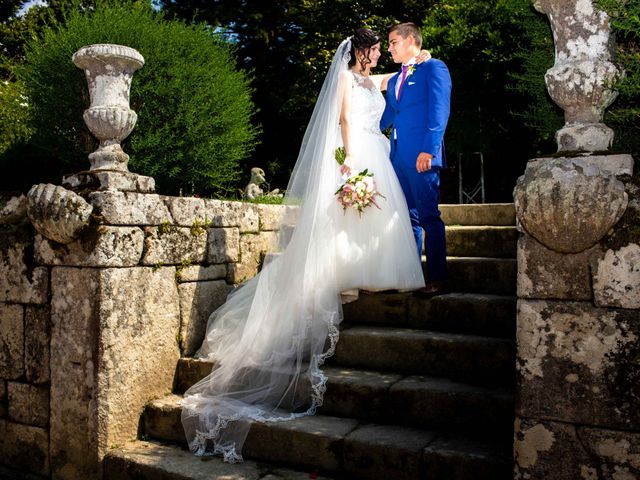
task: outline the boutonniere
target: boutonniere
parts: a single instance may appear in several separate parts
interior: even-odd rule
[[[415,65],[410,65],[407,70],[407,76],[409,76],[413,74],[416,70],[416,69]]]

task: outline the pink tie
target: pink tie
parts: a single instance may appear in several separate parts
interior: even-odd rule
[[[401,75],[400,85],[398,90],[397,99],[399,99],[401,90],[402,90],[402,87],[406,78],[407,71],[409,66],[407,65],[403,65],[402,68],[402,77]]]

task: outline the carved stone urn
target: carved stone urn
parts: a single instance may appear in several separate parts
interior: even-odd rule
[[[84,70],[88,84],[90,97],[90,106],[84,113],[83,118],[90,131],[97,137],[100,142],[98,149],[89,155],[90,165],[89,171],[65,177],[62,184],[73,188],[112,189],[128,191],[154,191],[154,179],[130,173],[128,169],[129,156],[122,150],[120,143],[132,132],[137,120],[137,115],[129,106],[130,87],[133,73],[144,65],[144,59],[140,53],[134,49],[126,46],[107,44],[97,44],[83,47],[73,55],[72,60],[77,67]]]
[[[534,5],[537,10],[547,15],[553,31],[555,48],[555,64],[546,72],[545,79],[548,91],[552,99],[565,111],[565,126],[556,133],[558,151],[605,151],[610,147],[613,140],[614,132],[602,122],[604,112],[617,96],[617,92],[612,89],[612,85],[621,74],[617,67],[611,62],[613,43],[610,33],[609,17],[605,12],[598,10],[592,0],[535,0]]]
[[[541,244],[553,251],[569,254],[582,252],[599,242],[620,219],[627,208],[628,201],[624,185],[616,176],[633,172],[633,158],[629,155],[596,155],[592,152],[608,150],[615,133],[601,121],[605,110],[617,96],[612,84],[622,74],[611,61],[613,46],[608,15],[596,7],[595,0],[534,0],[535,8],[547,14],[553,30],[555,49],[555,65],[544,74],[550,97],[565,110],[565,126],[555,133],[559,152],[567,152],[566,157],[542,158],[529,162],[524,175],[519,179],[514,192],[517,215],[524,230]]]

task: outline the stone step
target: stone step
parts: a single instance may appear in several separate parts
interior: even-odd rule
[[[430,299],[421,298],[410,293],[377,293],[373,294],[361,293],[357,301],[343,305],[344,321],[353,324],[379,325],[397,327],[407,327],[428,330],[506,338],[515,338],[516,308],[516,297],[499,295],[466,293],[452,293],[435,297]]]
[[[315,469],[321,472],[334,472],[343,478],[384,480],[393,479],[414,479],[427,478],[435,480],[498,480],[511,478],[511,437],[500,442],[485,439],[474,440],[455,434],[444,434],[429,430],[400,426],[363,423],[353,419],[320,415],[303,417],[292,421],[266,424],[253,423],[242,453],[246,458],[273,463],[292,465],[298,468]],[[180,408],[177,403],[181,397],[174,395],[152,402],[144,412],[144,427],[146,435],[157,440],[185,443],[180,420]]]
[[[442,218],[446,225],[473,225],[512,226],[516,224],[515,207],[513,203],[500,203],[498,204],[443,204],[439,206],[441,212]]]
[[[353,326],[345,325],[341,332],[335,355],[330,363],[340,366],[388,371],[410,374],[429,375],[467,381],[475,384],[496,385],[512,385],[515,377],[515,346],[513,340],[467,335],[426,331],[414,329],[375,326]]]
[[[483,293],[503,295],[516,295],[517,259],[503,258],[450,257],[448,257],[447,262],[449,287],[451,291],[469,293]],[[423,255],[423,270],[426,276],[426,261]]]
[[[330,477],[316,475],[314,470],[293,470],[277,466],[246,460],[242,463],[232,464],[224,463],[220,457],[196,457],[185,448],[148,441],[135,441],[109,451],[104,458],[103,469],[103,480],[210,480],[214,479],[253,480],[306,480],[313,477],[319,480],[331,480]]]
[[[505,258],[516,258],[517,239],[519,234],[515,226],[447,226],[445,231],[446,235],[446,240],[447,254],[451,256],[478,257]]]
[[[459,431],[470,431],[491,427],[494,434],[510,435],[513,425],[513,415],[514,407],[512,389],[503,387],[497,388],[478,387],[446,379],[422,376],[408,376],[400,374],[329,366],[322,368],[328,379],[323,405],[318,411],[324,415],[347,417],[382,423],[395,423],[426,428],[447,428]],[[179,361],[177,371],[176,393],[182,393],[210,372],[215,364],[197,359],[184,358]]]
[[[329,378],[323,404],[319,411],[323,415],[344,417],[384,424],[396,424],[431,429],[464,432],[472,436],[481,430],[485,436],[511,438],[514,419],[514,402],[511,388],[489,388],[470,385],[441,378],[422,376],[404,376],[399,374],[334,367],[325,367],[324,372]]]
[[[209,374],[215,366],[215,363],[211,361],[194,358],[180,358],[177,365],[174,382],[173,391],[180,394],[184,393],[187,389]]]
[[[446,333],[414,329],[380,326],[353,326],[346,323],[341,331],[335,356],[328,360],[331,366],[353,368],[365,370],[379,370],[401,374],[429,375],[466,381],[478,385],[512,385],[515,377],[514,340],[471,335]],[[211,372],[213,364],[206,361],[191,359],[181,359],[178,364],[174,391],[182,393],[189,387]]]

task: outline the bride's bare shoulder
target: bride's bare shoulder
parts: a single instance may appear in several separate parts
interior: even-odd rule
[[[352,82],[353,80],[353,74],[351,70],[349,69],[348,69],[340,72],[339,77],[341,81],[347,81]]]

